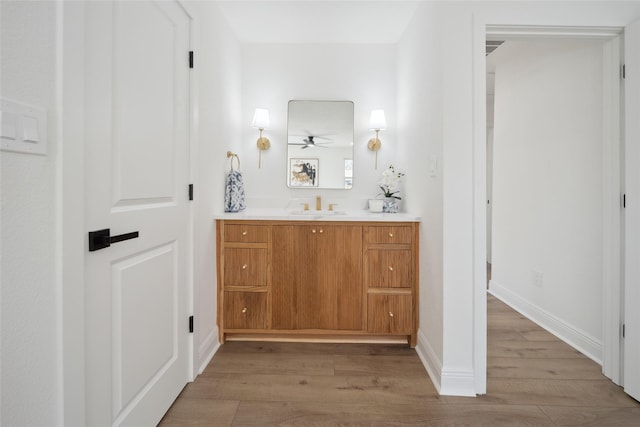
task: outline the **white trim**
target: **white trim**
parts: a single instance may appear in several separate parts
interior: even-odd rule
[[[567,26],[541,26],[519,25],[487,25],[486,30],[487,40],[500,40],[506,38],[561,38],[602,39],[607,40],[618,36],[622,34],[622,28],[618,27],[589,27]]]
[[[493,295],[512,308],[543,328],[590,358],[597,363],[601,365],[602,357],[602,342],[534,304],[514,293],[507,287],[491,279],[489,293]]]
[[[621,349],[620,326],[622,322],[622,245],[622,217],[621,196],[622,192],[621,131],[621,82],[620,75],[621,53],[621,36],[616,36],[603,45],[603,145],[602,149],[603,173],[602,179],[603,185],[603,276],[602,280],[603,286],[602,295],[603,299],[602,322],[603,327],[602,366],[604,375],[619,385],[621,381]]]
[[[217,341],[213,341],[208,354],[204,357],[198,357],[202,361],[198,369],[197,373],[198,375],[202,374],[210,362],[221,346],[221,344]],[[218,330],[216,326],[214,336],[217,336]]]
[[[622,228],[616,225],[619,218],[614,218],[613,213],[603,206],[603,281],[603,341],[594,347],[587,343],[585,352],[597,352],[599,363],[606,354],[607,365],[603,367],[603,373],[614,381],[621,371],[619,330],[614,326],[615,318],[620,315],[622,302],[622,278],[621,253]],[[474,51],[478,50],[478,32],[480,27],[487,40],[503,40],[507,38],[567,38],[611,40],[619,38],[623,31],[622,27],[490,25],[474,17]],[[620,97],[620,91],[615,89],[614,72],[603,70],[603,118],[605,143],[614,144],[620,140],[620,130],[614,123],[620,123],[620,110],[614,104],[616,96]],[[486,60],[484,56],[474,54],[473,65],[474,93],[474,147],[486,140],[486,123],[481,123],[478,117],[486,113],[486,103],[478,101],[485,87]],[[616,177],[619,177],[621,165],[615,165],[615,147],[605,145],[602,150],[609,150],[607,157],[603,159],[605,172],[611,172],[610,181],[603,178],[603,199],[610,200],[620,196],[620,190],[616,190]],[[474,289],[476,320],[484,319],[486,327],[486,300],[483,307],[478,295],[486,289],[486,285],[476,273],[474,277]],[[478,239],[486,246],[486,224],[474,223],[474,245]],[[477,171],[486,166],[486,159],[474,155],[474,179],[477,179]],[[486,254],[474,252],[474,267],[486,261]],[[474,190],[474,201],[486,194],[486,190],[476,186]],[[605,48],[603,62],[609,54],[614,61],[615,47]],[[482,214],[478,211],[486,212],[486,206],[474,205],[474,218]],[[476,326],[474,342],[480,341],[478,335],[487,333]],[[480,372],[476,372],[476,377],[480,376]],[[485,313],[484,318],[478,313]],[[486,365],[484,375],[486,379]]]
[[[415,349],[433,384],[440,395],[441,389],[441,381],[442,363],[433,349],[429,344],[428,340],[421,330],[418,330],[417,337],[418,335],[418,342]]]
[[[474,389],[476,394],[486,394],[487,386],[487,300],[486,295],[487,265],[487,166],[486,149],[487,145],[486,118],[486,60],[485,49],[486,29],[484,23],[473,15],[473,59],[472,63],[473,93],[473,149],[473,278],[473,305],[474,309],[473,332],[473,365]],[[460,388],[463,384],[455,385]]]
[[[60,215],[58,225],[61,229],[56,237],[59,241],[56,251],[63,258],[58,262],[61,297],[59,304],[61,323],[61,359],[62,367],[61,420],[60,425],[86,425],[85,398],[85,261],[85,179],[84,76],[85,5],[81,2],[58,1],[58,7],[62,9],[57,28],[62,45],[58,50],[56,60],[60,62],[57,69],[61,75],[57,77],[58,93],[61,97],[58,103],[58,116],[59,134],[56,166],[59,179],[56,198]]]
[[[442,371],[442,382],[440,392],[441,395],[457,396],[476,397],[475,384],[475,376],[473,370],[457,370],[445,368]]]

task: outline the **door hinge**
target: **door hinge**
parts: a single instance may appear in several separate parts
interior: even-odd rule
[[[624,339],[625,335],[625,324],[622,324],[622,336]]]
[[[192,315],[193,316],[189,316],[189,333],[193,333],[194,331],[194,316]]]
[[[194,196],[194,188],[193,184],[189,184],[188,191],[188,197],[190,201],[192,201]]]
[[[625,79],[626,77],[626,64],[622,64],[621,69],[621,75],[622,79]]]
[[[189,51],[189,68],[192,69],[194,68],[194,51]]]

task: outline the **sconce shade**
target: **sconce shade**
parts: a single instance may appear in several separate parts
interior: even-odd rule
[[[267,109],[256,108],[253,118],[252,126],[253,128],[262,129],[268,128],[270,124],[269,113]]]
[[[384,110],[372,110],[370,117],[370,130],[382,130],[386,129],[386,121],[385,117]]]

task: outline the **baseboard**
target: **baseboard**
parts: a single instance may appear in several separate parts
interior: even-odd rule
[[[494,280],[491,279],[488,292],[518,312],[522,314],[543,328],[585,355],[602,366],[603,343],[584,332],[516,294],[509,289]]]
[[[444,368],[440,359],[430,345],[425,335],[419,329],[418,334],[418,342],[416,347],[416,351],[435,387],[440,395],[455,396],[476,396],[475,389],[475,380],[473,371],[455,371]]]
[[[418,341],[415,349],[433,384],[440,395],[441,381],[440,374],[442,370],[442,363],[430,345],[426,337],[419,329],[417,335]]]
[[[220,347],[220,344],[217,339],[218,333],[218,328],[217,326],[212,329],[199,347],[198,354],[199,367],[198,368],[198,376],[202,373],[210,362],[217,351]]]

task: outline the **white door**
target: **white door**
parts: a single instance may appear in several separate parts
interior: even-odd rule
[[[186,383],[188,376],[187,256],[189,239],[188,182],[189,65],[188,61],[190,20],[179,4],[172,1],[115,2],[87,2],[85,6],[86,152],[86,225],[88,231],[110,229],[111,236],[138,232],[138,237],[112,244],[106,248],[86,252],[86,402],[87,426],[122,425],[149,426],[157,423]]]
[[[640,119],[640,20],[625,28],[624,38],[625,52],[625,77],[624,81],[625,109],[625,191],[626,197],[625,220],[625,258],[624,321],[625,327],[623,377],[625,391],[635,399],[640,400],[640,335]]]

